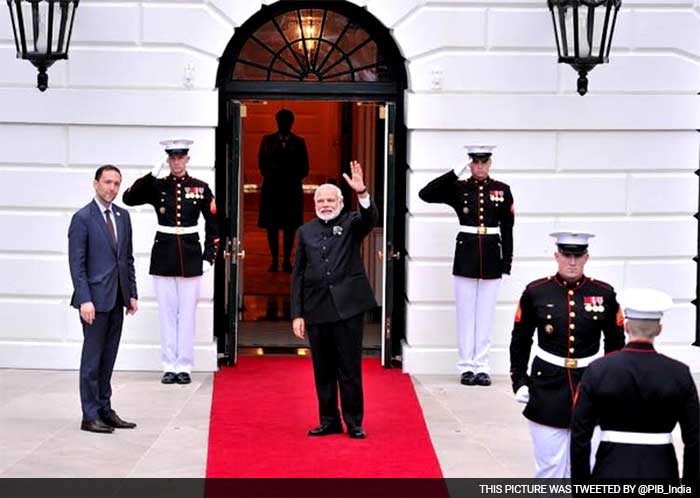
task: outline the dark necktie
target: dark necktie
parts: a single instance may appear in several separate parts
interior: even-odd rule
[[[106,221],[108,229],[109,232],[112,239],[112,243],[116,248],[116,235],[115,228],[111,219],[110,212],[109,208],[108,210],[107,208],[104,212],[106,216]]]

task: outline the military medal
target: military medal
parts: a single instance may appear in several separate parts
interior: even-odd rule
[[[604,305],[603,307],[604,299],[602,296],[584,296],[584,307],[587,312],[596,312],[596,313],[604,311]]]
[[[546,324],[544,328],[545,333],[548,334],[552,334],[554,330],[554,327],[550,324]]]
[[[337,236],[342,235],[343,229],[341,226],[334,226],[332,230],[333,234]]]

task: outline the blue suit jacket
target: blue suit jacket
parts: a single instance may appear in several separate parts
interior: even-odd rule
[[[77,308],[83,303],[92,302],[97,312],[107,312],[113,309],[116,302],[117,290],[121,288],[124,303],[128,306],[131,298],[137,298],[137,292],[133,252],[131,223],[128,211],[113,204],[114,218],[117,234],[117,247],[114,246],[103,215],[94,200],[73,215],[68,232],[69,246],[69,266],[74,289],[71,305]]]

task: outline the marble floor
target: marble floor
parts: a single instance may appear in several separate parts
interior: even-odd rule
[[[0,370],[0,477],[204,477],[206,467],[208,429],[213,375],[195,373],[191,385],[161,385],[158,372],[115,372],[113,382],[113,406],[124,419],[137,422],[136,430],[119,430],[107,435],[79,431],[80,409],[76,371]],[[504,376],[496,377],[491,387],[467,387],[457,384],[457,376],[438,376],[418,375],[413,380],[442,470],[446,477],[530,477],[534,466],[528,430],[519,405],[514,402],[508,381]],[[677,430],[674,438],[678,444]]]

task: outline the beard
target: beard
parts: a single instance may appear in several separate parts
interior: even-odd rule
[[[339,206],[335,208],[335,209],[328,213],[323,213],[318,209],[316,209],[316,213],[317,217],[323,221],[329,221],[335,218],[341,213],[343,205],[339,205]]]

